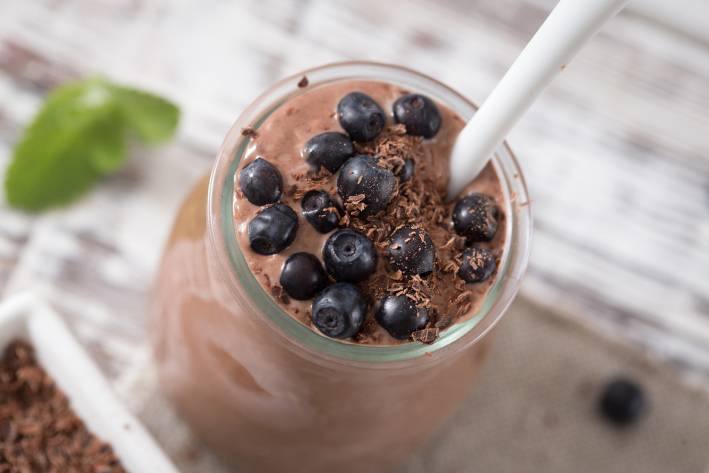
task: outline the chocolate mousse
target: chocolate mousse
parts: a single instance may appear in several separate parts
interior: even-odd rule
[[[444,329],[475,314],[495,278],[505,241],[504,199],[498,177],[491,164],[455,199],[446,203],[450,148],[465,123],[455,112],[427,97],[383,82],[353,81],[316,86],[291,100],[271,114],[258,129],[248,134],[250,141],[236,175],[234,206],[237,239],[253,274],[285,311],[302,323],[327,336],[352,343],[373,344],[396,344],[414,341],[433,342]]]

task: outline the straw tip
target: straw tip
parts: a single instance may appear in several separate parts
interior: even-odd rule
[[[450,176],[448,184],[447,200],[451,200],[461,193],[465,187],[477,177],[483,169],[489,160],[489,158],[473,158],[474,154],[464,153],[464,157],[460,155],[461,150],[455,148],[451,157],[450,168]]]

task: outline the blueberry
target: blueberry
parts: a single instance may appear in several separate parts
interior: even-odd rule
[[[419,94],[408,94],[394,101],[393,109],[395,121],[405,125],[407,134],[429,138],[434,137],[440,129],[442,120],[438,109],[435,103],[427,97]]]
[[[306,220],[320,233],[328,233],[337,227],[340,219],[341,211],[338,205],[330,196],[327,192],[320,190],[311,190],[305,194],[301,202],[302,213]]]
[[[293,210],[287,205],[278,203],[262,210],[248,223],[248,235],[251,248],[258,254],[267,255],[278,253],[287,247],[294,241],[298,227],[298,221],[297,216]]]
[[[304,300],[311,299],[327,285],[328,279],[326,274],[320,262],[317,257],[310,253],[304,252],[299,252],[293,254],[286,259],[280,277],[280,284],[289,296],[297,300]]]
[[[404,226],[395,232],[391,237],[387,252],[391,264],[408,276],[417,274],[423,276],[430,274],[434,269],[436,257],[436,252],[429,234],[424,229],[417,229],[410,226]]]
[[[270,163],[262,158],[256,158],[255,160],[244,167],[239,174],[239,185],[241,190],[249,202],[259,206],[277,202],[280,199],[282,191],[282,178],[280,172]]]
[[[476,283],[484,281],[490,277],[496,271],[496,259],[491,250],[484,248],[476,247],[466,248],[462,255],[462,263],[457,273],[459,277],[468,283]]]
[[[375,318],[380,325],[387,330],[392,337],[399,339],[408,339],[413,332],[425,328],[429,320],[428,310],[422,308],[418,308],[414,302],[408,297],[402,295],[400,296],[387,296],[379,302],[376,309]]]
[[[352,141],[347,135],[337,132],[324,132],[309,139],[304,148],[304,156],[307,162],[314,168],[319,170],[321,166],[334,174],[354,153],[354,149]]]
[[[384,210],[392,198],[397,186],[396,178],[390,170],[377,166],[377,159],[368,155],[357,155],[346,162],[340,171],[337,181],[338,192],[344,202],[350,197],[363,194],[365,196],[363,202],[366,206],[361,215],[369,215]]]
[[[324,334],[330,337],[343,339],[354,336],[361,328],[365,318],[367,309],[367,304],[360,290],[355,285],[347,283],[336,283],[327,287],[315,297],[312,306],[312,320],[314,325]]]
[[[386,115],[382,108],[369,96],[361,92],[351,92],[341,99],[337,106],[337,113],[340,124],[353,140],[363,142],[372,140],[378,136],[383,129],[386,123]]]
[[[492,198],[482,193],[471,193],[457,202],[453,210],[452,217],[455,231],[460,235],[466,237],[469,243],[481,241],[489,241],[493,239],[498,227],[498,221],[500,214],[499,209]]]
[[[630,379],[624,378],[616,378],[608,383],[605,387],[599,400],[598,407],[600,414],[610,422],[619,426],[627,426],[637,421],[646,409],[646,399],[643,391],[640,385]]]
[[[415,162],[411,159],[407,159],[402,167],[398,173],[398,177],[400,182],[402,183],[410,181],[413,177],[415,172]]]
[[[337,281],[358,282],[363,281],[375,271],[377,262],[377,253],[371,240],[359,232],[349,229],[342,229],[333,233],[327,240],[323,249],[323,259],[327,270]]]

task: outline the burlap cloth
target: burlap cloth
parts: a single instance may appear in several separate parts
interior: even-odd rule
[[[459,412],[431,442],[397,473],[495,473],[499,472],[600,473],[702,473],[709,462],[709,398],[701,391],[689,388],[680,382],[670,366],[648,361],[640,354],[612,343],[556,314],[547,313],[520,299],[498,327],[495,344],[478,386]],[[234,471],[219,464],[176,417],[156,386],[147,354],[144,369],[140,370],[141,375],[122,382],[119,390],[184,472],[215,473]],[[617,374],[627,374],[641,382],[646,389],[651,405],[648,415],[634,428],[619,431],[600,420],[595,411],[595,402],[604,381]]]

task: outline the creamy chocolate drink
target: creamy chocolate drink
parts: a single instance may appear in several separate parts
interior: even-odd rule
[[[387,472],[413,453],[454,412],[473,386],[491,339],[489,333],[515,295],[527,262],[530,221],[527,192],[518,167],[508,148],[502,147],[483,174],[465,190],[465,207],[488,209],[468,216],[495,217],[497,225],[468,225],[472,221],[460,208],[457,222],[451,218],[460,199],[445,205],[440,200],[447,173],[446,160],[456,133],[475,111],[472,103],[436,81],[406,69],[369,63],[344,63],[306,71],[309,86],[298,87],[302,74],[276,84],[246,109],[228,134],[210,176],[191,190],[178,214],[158,273],[152,307],[152,331],[161,385],[195,433],[227,461],[252,473]],[[362,139],[340,125],[337,104],[352,91],[365,92],[386,114],[386,124],[376,136]],[[435,103],[441,119],[438,131],[429,137],[410,134],[392,118],[393,102],[409,93],[422,95]],[[354,143],[334,172],[313,169],[322,155],[303,150],[313,137],[326,132],[342,133]],[[276,168],[282,182],[280,191],[266,185],[241,186],[241,171],[260,158]],[[358,259],[353,266],[339,265],[349,242],[370,247],[349,231],[367,237],[377,257]],[[286,215],[285,222],[271,216],[249,232],[249,224],[267,209]],[[327,252],[327,240],[338,234],[346,237],[338,251]],[[465,261],[462,254],[473,247],[493,256]],[[402,295],[413,304],[395,303],[380,312],[384,298]],[[327,309],[318,324],[313,319],[313,306],[319,299]],[[316,198],[303,209],[302,200],[313,191]],[[355,178],[337,185],[343,170]],[[279,181],[271,171],[252,173]],[[297,263],[281,278],[288,259]],[[365,184],[371,192],[361,196],[358,185]],[[385,175],[371,187],[372,175]],[[301,270],[321,266],[322,273]],[[402,225],[413,227],[396,236]],[[352,317],[340,324],[342,313]],[[290,258],[305,252],[312,256]]]
[[[448,107],[397,86],[377,81],[352,81],[310,88],[268,117],[256,133],[246,129],[251,142],[240,164],[235,185],[234,215],[237,239],[253,274],[291,316],[326,335],[362,344],[394,344],[418,340],[432,341],[441,330],[476,313],[493,280],[505,241],[505,216],[500,182],[491,164],[452,202],[445,202],[449,170],[448,161],[453,143],[465,121]],[[335,281],[344,287],[334,289],[341,301],[332,301],[339,329],[333,330],[317,317],[322,294]],[[348,288],[360,304],[350,303],[356,314],[347,313]],[[355,254],[339,254],[351,249]]]

